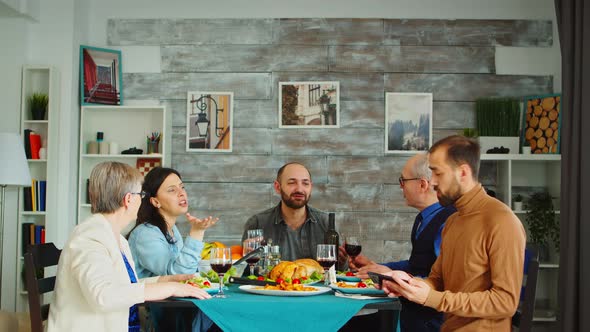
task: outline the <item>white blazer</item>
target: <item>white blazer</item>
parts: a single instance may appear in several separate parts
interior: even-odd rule
[[[120,250],[110,224],[102,214],[95,214],[74,228],[69,240],[62,250],[57,270],[56,286],[54,292],[54,298],[51,303],[48,321],[48,332],[82,331],[86,332],[97,331],[128,331],[129,308],[134,304],[144,302],[145,298],[144,289],[144,282],[156,282],[158,277],[143,279],[137,283],[131,284],[121,253],[123,252],[134,269],[134,265],[127,241],[123,236],[119,235],[122,249]]]

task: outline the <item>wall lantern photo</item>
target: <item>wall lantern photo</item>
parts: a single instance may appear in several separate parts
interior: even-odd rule
[[[233,92],[211,92],[189,91],[187,97],[187,116],[186,139],[186,151],[191,152],[201,151],[218,152],[232,152],[233,128]]]

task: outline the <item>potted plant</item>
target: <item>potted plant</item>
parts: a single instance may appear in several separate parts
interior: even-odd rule
[[[31,111],[31,115],[33,120],[44,120],[47,111],[48,101],[48,95],[44,93],[34,93],[28,97],[29,107]]]
[[[476,129],[472,128],[464,128],[462,132],[462,135],[469,138],[475,138],[478,136],[477,133]]]
[[[520,194],[516,194],[513,199],[513,210],[517,211],[521,211],[523,208],[523,196]]]
[[[540,260],[548,260],[548,246],[551,241],[554,246],[555,250],[559,252],[559,224],[556,218],[553,203],[553,197],[547,192],[536,192],[531,195],[525,204],[526,214],[525,219],[527,223],[531,241],[537,248],[540,256]]]
[[[518,99],[508,98],[481,98],[476,100],[475,106],[476,114],[476,129],[479,135],[479,140],[482,152],[487,153],[518,153],[519,149],[520,102]]]

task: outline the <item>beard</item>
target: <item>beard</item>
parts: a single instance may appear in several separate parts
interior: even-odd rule
[[[456,180],[451,183],[449,189],[445,192],[440,191],[438,186],[433,187],[437,193],[438,198],[441,205],[446,207],[454,204],[462,195],[459,184]]]
[[[281,198],[285,205],[293,209],[299,209],[307,205],[308,202],[310,197],[303,192],[294,192],[289,195],[281,189],[280,190]],[[303,195],[304,197],[302,200],[296,199],[292,197],[297,194],[298,195]]]

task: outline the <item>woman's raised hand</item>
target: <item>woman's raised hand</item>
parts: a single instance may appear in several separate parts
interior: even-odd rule
[[[219,218],[214,218],[211,216],[201,219],[191,215],[190,213],[186,213],[186,217],[191,225],[190,236],[197,239],[202,240],[205,230],[214,225],[219,221]]]

